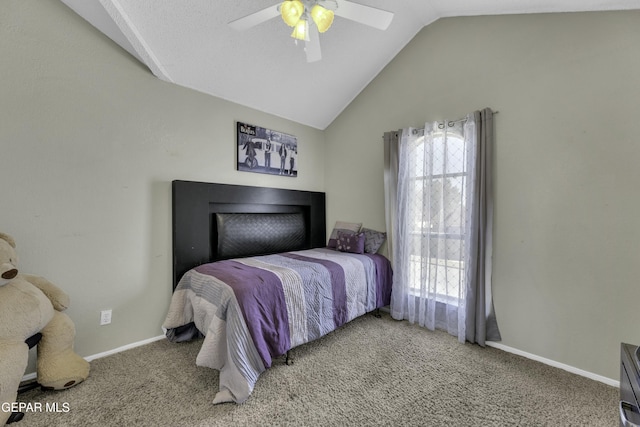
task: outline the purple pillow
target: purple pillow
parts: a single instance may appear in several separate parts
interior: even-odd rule
[[[362,227],[361,231],[365,236],[365,252],[370,253],[377,253],[380,248],[386,239],[386,232],[382,232]]]
[[[338,251],[361,254],[364,253],[365,236],[364,233],[352,233],[338,232],[338,236],[336,244],[336,248]]]
[[[336,221],[335,225],[329,238],[327,246],[331,248],[335,249],[337,244],[338,232],[347,232],[352,234],[359,232],[362,224],[360,223],[355,223],[340,221]]]

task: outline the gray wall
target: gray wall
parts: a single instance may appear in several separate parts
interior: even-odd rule
[[[326,189],[329,219],[362,220],[373,227],[384,228],[382,156],[382,132],[409,126],[422,126],[426,120],[457,119],[474,110],[489,106],[500,113],[496,116],[494,297],[499,326],[506,346],[615,380],[619,377],[619,347],[621,340],[640,344],[640,285],[640,237],[639,214],[640,150],[636,122],[640,107],[640,11],[626,12],[444,18],[423,29],[395,58],[326,131],[327,157]]]
[[[171,180],[178,179],[324,191],[324,132],[158,80],[142,65],[57,0],[1,0],[0,5],[0,191],[1,196],[0,229],[16,238],[22,271],[45,276],[69,293],[73,304],[68,311],[77,326],[76,351],[85,357],[163,334],[161,328],[171,295]],[[235,120],[247,122],[298,136],[300,142],[298,178],[290,178],[235,171]],[[101,309],[113,309],[113,324],[99,327],[99,314]]]

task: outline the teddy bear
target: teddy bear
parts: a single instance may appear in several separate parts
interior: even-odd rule
[[[89,363],[73,351],[75,327],[69,316],[62,312],[69,306],[69,296],[55,285],[42,277],[19,273],[17,266],[16,244],[12,237],[0,232],[0,422],[0,426],[12,421],[17,391],[28,363],[29,347],[24,341],[38,332],[43,335],[37,346],[37,382],[45,389],[62,390],[73,386],[85,380],[89,374]]]

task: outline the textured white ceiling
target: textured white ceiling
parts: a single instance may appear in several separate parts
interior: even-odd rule
[[[297,45],[289,35],[292,30],[278,17],[243,32],[232,30],[227,23],[274,4],[279,0],[60,0],[145,64],[158,78],[320,129],[325,129],[360,92],[423,27],[442,17],[551,12],[640,9],[640,0],[353,0],[358,3],[394,12],[395,16],[387,30],[382,31],[337,16],[330,30],[320,36],[322,61],[307,63],[302,44]]]

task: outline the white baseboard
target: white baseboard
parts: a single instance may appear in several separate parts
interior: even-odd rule
[[[34,380],[36,378],[36,374],[34,371],[33,373],[25,374],[22,379],[22,382]]]
[[[575,367],[558,362],[526,352],[504,345],[500,343],[487,341],[486,345],[533,360],[537,361],[550,366],[556,367],[575,374],[585,377],[619,388],[620,384],[618,380],[612,379],[586,371],[579,369]]]
[[[165,335],[162,335],[133,343],[110,350],[89,356],[83,358],[88,361],[88,362],[111,355],[157,341],[161,340],[166,338]],[[21,381],[30,381],[36,379],[37,374],[33,372],[24,375]]]
[[[151,338],[133,343],[110,350],[93,355],[85,357],[85,360],[90,361],[105,357],[111,355],[124,351],[138,347],[144,345],[157,341],[167,338],[163,335],[162,335]]]

